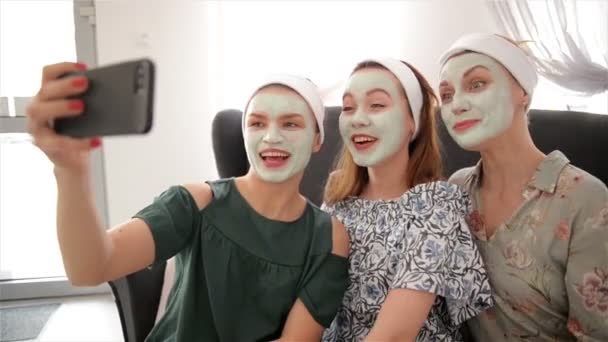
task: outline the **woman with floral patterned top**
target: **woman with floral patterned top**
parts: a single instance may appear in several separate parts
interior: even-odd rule
[[[480,341],[526,340],[541,341],[608,341],[608,189],[601,181],[575,166],[558,150],[546,155],[535,146],[528,129],[527,113],[537,79],[535,69],[523,50],[514,43],[500,36],[487,34],[474,34],[461,37],[442,57],[440,93],[442,117],[453,139],[464,149],[481,152],[481,159],[476,166],[457,171],[450,180],[465,187],[472,197],[474,209],[469,217],[469,224],[487,267],[493,291],[495,307],[471,320],[468,325],[474,337]]]
[[[434,115],[437,102],[434,92],[422,75],[408,64],[394,59],[366,60],[357,66],[349,79],[343,98],[343,109],[338,123],[345,147],[336,170],[327,184],[324,208],[345,224],[351,241],[349,256],[349,285],[336,318],[324,335],[323,341],[461,341],[459,325],[491,306],[491,295],[487,275],[465,220],[470,204],[467,195],[454,185],[440,181],[441,165]]]

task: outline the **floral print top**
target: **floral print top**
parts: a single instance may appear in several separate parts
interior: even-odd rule
[[[468,195],[457,186],[444,182],[434,182],[415,186],[396,200],[370,200],[354,197],[323,208],[342,222],[347,229],[351,243],[349,258],[349,284],[337,317],[324,335],[323,341],[361,341],[370,333],[390,289],[411,289],[438,294],[427,319],[418,336],[416,341],[461,341],[459,326],[465,321],[491,306],[491,290],[484,267],[466,222],[466,216],[471,207]]]
[[[566,157],[559,151],[554,151],[542,161],[533,177],[523,191],[524,202],[509,221],[498,227],[493,235],[488,238],[485,233],[484,218],[474,209],[468,217],[469,224],[487,267],[493,291],[495,306],[469,322],[470,331],[477,341],[575,341],[608,341],[608,189],[600,180],[582,170],[571,165]],[[476,166],[458,171],[449,180],[464,186],[472,196],[474,208],[478,208],[481,161]]]

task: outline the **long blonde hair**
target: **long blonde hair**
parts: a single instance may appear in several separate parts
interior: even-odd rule
[[[420,72],[408,63],[402,62],[413,71],[422,89],[423,101],[420,117],[420,130],[416,139],[409,144],[409,152],[410,156],[406,172],[407,184],[411,187],[424,183],[441,179],[442,175],[442,165],[439,140],[436,128],[436,112],[438,104],[437,97],[428,82]],[[359,166],[354,162],[352,155],[344,144],[336,163],[335,170],[330,176],[325,188],[324,201],[330,205],[349,197],[360,195],[369,180],[367,168]],[[360,64],[354,69],[353,73],[368,67],[387,69],[379,64],[366,62]]]

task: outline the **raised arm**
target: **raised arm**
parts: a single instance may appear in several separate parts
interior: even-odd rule
[[[96,285],[131,273],[150,265],[155,258],[155,242],[150,228],[142,219],[133,219],[108,231],[102,225],[95,207],[90,172],[90,150],[100,145],[100,139],[76,139],[56,134],[52,127],[52,122],[58,118],[81,115],[85,104],[80,100],[67,98],[82,93],[87,89],[88,81],[84,76],[60,77],[66,73],[84,69],[84,65],[66,62],[47,66],[43,69],[41,89],[27,108],[28,130],[33,137],[35,145],[39,147],[53,163],[58,188],[57,209],[57,233],[65,269],[69,279],[74,285],[89,286]],[[186,186],[200,209],[212,199],[211,191],[206,183]]]

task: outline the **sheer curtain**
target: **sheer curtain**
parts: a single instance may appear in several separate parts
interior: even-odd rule
[[[498,23],[508,36],[518,41],[525,41],[537,65],[539,72],[543,78],[569,91],[564,93],[571,103],[587,102],[592,108],[605,109],[608,105],[608,0],[489,0],[488,4]]]

